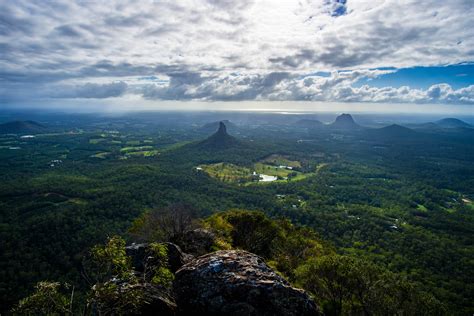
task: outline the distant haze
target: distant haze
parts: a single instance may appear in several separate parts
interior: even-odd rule
[[[45,109],[49,110],[80,113],[107,112],[105,113],[139,111],[233,111],[270,112],[286,112],[290,114],[320,112],[340,112],[361,113],[428,114],[474,116],[474,107],[470,105],[421,104],[387,103],[363,103],[329,102],[289,101],[241,101],[227,102],[171,101],[151,101],[99,100],[83,102],[79,100],[58,101],[54,100],[34,103],[28,102],[5,105],[2,109],[34,110]]]

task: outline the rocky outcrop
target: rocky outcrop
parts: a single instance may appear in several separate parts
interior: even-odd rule
[[[180,248],[180,247],[175,244],[167,242],[168,243],[164,243],[167,245],[168,253],[168,266],[170,270],[174,273],[185,264],[195,258],[194,257],[194,256],[183,252]]]
[[[175,274],[174,291],[179,312],[183,314],[232,315],[321,315],[320,311],[311,298],[303,291],[290,286],[286,281],[267,266],[262,258],[254,254],[240,250],[224,250],[201,256],[182,266]]]
[[[138,314],[145,315],[195,315],[199,314],[214,315],[321,315],[319,309],[311,298],[304,291],[293,287],[267,265],[261,257],[243,250],[224,250],[206,254],[196,258],[182,251],[176,244],[166,243],[168,251],[168,266],[175,275],[172,289],[159,286],[152,283],[146,272],[155,265],[159,266],[164,263],[155,258],[149,244],[133,244],[126,247],[126,253],[132,258],[132,262],[135,272],[144,277],[140,283],[128,284],[119,280],[111,281],[118,285],[116,299],[124,298],[139,292],[144,299]],[[197,252],[207,251],[214,241],[214,236],[206,230],[195,230],[188,236],[190,244],[199,245],[196,249],[190,249]],[[105,308],[116,305],[115,301],[101,303]]]

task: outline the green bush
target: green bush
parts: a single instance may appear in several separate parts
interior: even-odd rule
[[[51,282],[43,281],[36,284],[34,293],[20,301],[17,307],[15,307],[12,311],[14,315],[72,315],[72,302],[71,300],[73,296],[64,294],[60,291],[61,287],[69,288],[68,284],[63,286],[58,282]]]

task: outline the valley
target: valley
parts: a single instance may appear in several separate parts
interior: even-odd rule
[[[93,245],[101,243],[111,234],[122,234],[127,241],[134,241],[128,231],[135,219],[145,212],[179,202],[193,205],[201,218],[231,209],[260,210],[272,218],[289,218],[294,224],[310,227],[338,253],[375,263],[403,276],[460,314],[472,310],[472,269],[474,218],[472,201],[474,197],[473,129],[469,127],[432,129],[411,126],[408,131],[414,137],[405,137],[408,128],[367,128],[351,124],[300,126],[297,118],[292,118],[282,125],[280,115],[267,115],[266,124],[242,123],[238,114],[229,114],[233,132],[227,132],[225,124],[214,124],[214,133],[194,126],[177,114],[167,114],[166,118],[156,116],[154,121],[132,116],[128,118],[101,118],[101,127],[97,126],[93,118],[84,118],[73,126],[51,126],[46,133],[35,133],[33,137],[21,137],[28,134],[3,134],[0,138],[0,169],[2,176],[0,195],[2,249],[0,267],[0,295],[3,306],[11,306],[42,279],[76,283],[79,288],[87,287],[80,273],[82,258]],[[205,115],[201,121],[212,121],[213,115]],[[264,181],[263,175],[271,177],[272,181]],[[40,125],[48,126],[48,117]]]

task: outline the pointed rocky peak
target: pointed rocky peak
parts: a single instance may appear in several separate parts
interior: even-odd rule
[[[221,127],[222,122],[225,126],[223,127],[228,131],[232,132],[238,130],[238,128],[235,124],[228,120],[223,120],[219,121],[216,121],[207,123],[199,128],[199,131],[205,133],[212,133],[221,128]]]
[[[210,148],[225,148],[230,147],[238,143],[237,139],[236,139],[228,134],[226,126],[223,122],[219,122],[219,127],[217,131],[212,135],[201,143],[202,146]]]
[[[218,130],[216,134],[224,135],[228,135],[227,132],[226,125],[221,121],[220,123],[219,121],[219,126]]]

